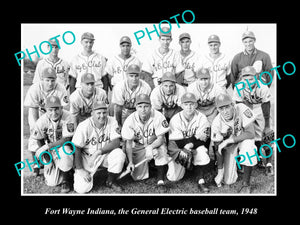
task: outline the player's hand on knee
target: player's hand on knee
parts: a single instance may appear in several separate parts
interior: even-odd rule
[[[146,154],[145,155],[145,159],[146,157],[149,161],[150,160],[154,158],[153,149],[151,145],[147,145],[149,146],[145,147]],[[156,151],[157,153],[157,150]]]
[[[129,162],[128,166],[127,164],[127,169],[125,170],[133,172],[135,168],[134,164],[132,163],[134,162]]]

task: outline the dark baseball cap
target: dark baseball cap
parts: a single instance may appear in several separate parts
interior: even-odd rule
[[[51,67],[49,67],[45,68],[42,72],[42,78],[51,78],[56,79],[57,77],[55,69]]]
[[[179,40],[179,41],[184,38],[186,38],[191,39],[191,38],[190,34],[186,33],[182,33],[181,35],[180,33]]]
[[[81,39],[81,40],[86,39],[96,40],[95,39],[93,34],[89,32],[86,32],[82,34]]]
[[[128,66],[127,70],[127,74],[140,74],[141,70],[139,66],[135,64],[132,64]]]
[[[91,82],[95,83],[95,79],[93,74],[89,73],[86,73],[82,75],[81,78],[81,83],[93,83]]]
[[[165,72],[167,73],[164,73],[160,81],[162,82],[167,81],[171,81],[176,83],[176,78],[174,73],[170,72]]]
[[[102,109],[107,109],[108,107],[106,103],[102,101],[97,101],[95,102],[94,103],[92,108],[93,110]]]
[[[131,39],[127,36],[123,36],[122,38],[121,36],[120,43],[120,44],[125,43],[123,42],[131,44]]]
[[[60,107],[62,106],[61,103],[60,99],[56,96],[50,96],[46,98],[45,104],[45,108],[49,108]]]
[[[136,105],[143,103],[151,104],[151,101],[149,95],[143,94],[141,94],[137,96],[136,99]]]

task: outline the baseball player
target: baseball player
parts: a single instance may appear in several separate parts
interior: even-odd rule
[[[92,108],[93,104],[98,101],[102,101],[108,103],[106,92],[102,89],[98,87],[95,87],[95,79],[94,75],[89,73],[86,73],[81,76],[81,88],[76,89],[71,95],[70,98],[70,111],[75,117],[76,115],[77,123],[79,123],[91,116]]]
[[[209,54],[207,54],[203,56],[201,61],[202,65],[202,68],[205,68],[209,70],[211,77],[211,81],[213,84],[217,84],[221,87],[225,89],[230,85],[231,61],[224,53],[220,52],[220,48],[221,44],[220,38],[216,35],[210,35],[208,38]]]
[[[172,40],[172,35],[170,30],[166,27],[162,27],[162,31],[169,33],[160,32],[159,40],[160,44],[159,48],[154,50],[153,54],[149,58],[147,62],[144,62],[142,67],[143,73],[146,73],[145,77],[152,77],[153,81],[155,87],[159,85],[162,75],[166,72],[170,72],[174,73],[178,84],[183,84],[183,74],[185,69],[181,62],[180,54],[174,50],[169,48],[170,44]]]
[[[204,177],[203,178],[205,166],[210,162],[208,151],[210,135],[210,125],[205,115],[200,112],[196,110],[197,106],[197,101],[196,97],[193,93],[187,92],[181,97],[181,106],[183,110],[175,115],[170,121],[169,145],[168,146],[169,154],[172,158],[176,157],[185,157],[187,151],[192,153],[192,162],[196,175],[196,180],[199,188],[201,192],[208,193],[209,189],[206,187]],[[176,161],[172,160],[169,164],[169,168],[167,174],[167,178],[171,181],[177,181],[183,178],[186,168]]]
[[[170,160],[168,155],[164,137],[169,130],[168,123],[162,113],[152,109],[149,95],[141,94],[136,97],[136,111],[129,115],[125,121],[122,128],[122,138],[126,140],[126,152],[129,163],[127,168],[131,170],[131,174],[134,180],[141,180],[149,178],[149,168],[147,162],[135,168],[134,165],[145,159],[153,159],[158,171],[158,179],[157,186],[164,186],[165,182],[164,181],[167,169],[167,164]]]
[[[117,122],[113,117],[108,116],[107,106],[105,102],[94,102],[93,109],[91,116],[79,124],[76,130],[72,140],[76,147],[75,158],[74,189],[78,193],[87,193],[93,188],[93,177],[99,166],[107,167],[108,175],[106,182],[106,186],[117,192],[119,192],[124,189],[115,182],[124,165],[125,159],[126,157],[124,152],[119,148],[121,135]]]
[[[31,142],[28,148],[38,160],[41,156],[44,166],[44,171],[45,183],[49,186],[54,186],[62,184],[61,192],[66,193],[70,191],[70,184],[69,180],[70,176],[69,172],[73,167],[73,153],[75,150],[71,145],[63,143],[71,140],[76,128],[76,124],[75,117],[65,110],[62,107],[59,97],[53,95],[48,97],[47,96],[45,103],[46,113],[39,118],[36,123],[30,137]],[[55,149],[49,150],[52,148],[58,146],[64,146]],[[46,151],[49,154],[42,153]]]
[[[195,94],[198,104],[198,105],[197,109],[206,116],[209,122],[212,123],[213,120],[218,113],[218,112],[215,105],[215,99],[219,94],[227,92],[226,91],[226,90],[222,88],[217,84],[211,82],[211,78],[210,71],[207,69],[203,68],[199,70],[198,69],[197,74],[198,80],[190,85],[188,86],[187,91],[192,93]]]
[[[106,72],[109,76],[111,85],[115,87],[116,83],[121,82],[126,79],[126,72],[129,65],[133,64],[138,65],[140,68],[142,65],[141,61],[134,55],[131,54],[131,48],[132,44],[131,39],[127,36],[123,36],[120,40],[120,46],[121,52],[120,54],[115,56],[110,59],[108,59],[106,67]]]
[[[174,74],[170,72],[165,72],[167,73],[164,73],[161,79],[161,84],[153,89],[150,96],[151,102],[151,104],[154,109],[159,111],[163,113],[167,120],[169,122],[172,117],[173,116],[177,113],[182,110],[180,106],[181,104],[180,99],[181,101],[181,97],[185,92],[185,88],[178,84],[176,82],[175,74]]]
[[[226,184],[231,184],[235,183],[238,177],[237,172],[237,167],[235,157],[239,154],[247,155],[251,156],[255,155],[255,134],[254,125],[255,117],[251,109],[244,104],[234,104],[231,98],[228,94],[219,94],[216,99],[216,105],[219,113],[215,118],[211,126],[211,139],[218,150],[217,153],[217,159],[218,173],[215,179],[217,186],[221,186],[222,181]],[[242,185],[239,191],[241,193],[250,193],[250,178],[253,166],[257,165],[257,158],[252,156],[251,161],[247,159],[239,164],[244,165],[244,171]]]
[[[59,50],[58,46],[59,42],[54,40],[48,40],[51,44],[52,50],[48,57],[46,57],[39,61],[36,67],[35,74],[33,79],[33,83],[35,83],[39,82],[42,78],[42,71],[46,68],[50,67],[54,68],[55,71],[57,76],[57,82],[61,84],[68,90],[69,84],[69,73],[70,67],[68,63],[64,60],[58,57]],[[48,46],[48,49],[50,49],[50,46]]]
[[[180,53],[182,65],[183,65],[185,69],[184,74],[183,81],[184,82],[180,84],[186,87],[192,83],[197,80],[196,73],[197,70],[200,69],[200,57],[196,52],[191,50],[190,46],[192,42],[190,34],[186,33],[182,33],[179,37],[179,44],[181,47]]]
[[[140,75],[141,71],[139,66],[135,64],[131,64],[127,69],[126,75],[127,77],[126,79],[116,84],[113,90],[112,99],[112,104],[115,104],[115,116],[118,123],[121,128],[125,120],[131,113],[135,111],[136,96],[143,93],[144,94],[150,95],[151,91],[151,88],[144,80],[140,79]]]
[[[255,69],[257,74],[257,78],[259,78],[259,74],[262,72],[267,71],[271,73],[273,78],[274,74],[274,70],[269,70],[273,68],[269,54],[255,48],[256,37],[252,31],[247,31],[242,34],[242,41],[245,47],[245,50],[235,55],[231,63],[231,81],[233,86],[240,81],[240,77],[241,71],[244,67],[249,66],[253,66]],[[269,83],[270,81],[270,77],[264,74],[261,79],[262,79],[264,83]],[[270,87],[271,83],[268,86]]]
[[[271,131],[270,124],[270,102],[271,96],[270,89],[257,80],[258,84],[254,82],[255,80],[256,71],[254,67],[250,66],[246,66],[248,67],[243,68],[241,72],[241,77],[242,81],[246,83],[246,79],[251,85],[251,91],[249,86],[245,84],[245,89],[238,92],[234,89],[233,96],[233,100],[237,103],[243,103],[252,109],[254,114],[256,115],[256,119],[254,124],[255,130],[255,144],[259,150],[262,143],[262,139],[263,135]],[[266,173],[269,175],[273,174],[273,168],[271,162],[272,157],[266,158]],[[270,149],[266,147],[266,155],[270,155]]]
[[[94,41],[95,39],[93,34],[88,32],[84,32],[81,37],[81,43],[83,47],[82,52],[77,55],[71,60],[70,65],[70,93],[71,93],[77,88],[81,87],[81,76],[86,73],[90,73],[94,75],[96,80],[95,85],[106,90],[108,87],[103,85],[103,81],[105,74],[106,58],[100,54],[94,51],[93,50]]]

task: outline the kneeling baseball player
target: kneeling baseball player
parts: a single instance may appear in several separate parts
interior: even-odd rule
[[[91,116],[79,124],[76,130],[72,140],[76,147],[75,158],[74,190],[78,193],[87,193],[93,188],[93,177],[99,166],[107,167],[108,175],[106,182],[106,186],[113,189],[114,191],[119,192],[123,190],[116,182],[116,180],[123,168],[125,160],[125,153],[120,148],[120,137],[121,139],[120,130],[118,124],[114,117],[108,116],[108,106],[103,102],[94,102]]]
[[[170,126],[169,143],[168,148],[170,156],[175,159],[169,163],[169,169],[166,177],[171,181],[177,181],[183,178],[186,169],[191,169],[191,165],[193,165],[196,175],[196,181],[201,192],[208,193],[209,191],[205,184],[204,175],[204,168],[210,161],[208,153],[208,149],[210,142],[210,125],[206,116],[200,112],[196,110],[197,106],[197,101],[195,95],[192,93],[186,92],[181,98],[181,106],[183,110],[172,117],[170,121]]]
[[[255,117],[251,109],[242,103],[234,104],[231,98],[228,94],[220,94],[216,99],[216,105],[219,113],[212,122],[211,131],[211,139],[214,143],[216,150],[218,173],[215,179],[217,186],[220,187],[223,180],[225,184],[231,184],[235,183],[238,177],[237,170],[237,163],[234,158],[239,154],[252,156],[255,155],[255,134],[254,125]],[[239,192],[244,193],[250,193],[250,178],[253,166],[257,164],[257,157],[252,157],[250,162],[249,158],[240,164],[244,166],[244,172],[242,185]]]
[[[141,94],[136,97],[136,111],[129,115],[125,121],[122,128],[122,136],[126,141],[126,151],[129,163],[127,168],[132,171],[131,175],[134,180],[141,180],[149,178],[149,169],[148,162],[153,158],[158,174],[158,179],[157,186],[164,186],[165,184],[164,180],[170,158],[167,153],[167,148],[165,142],[165,135],[169,130],[168,122],[162,113],[152,109],[150,98],[147,94]],[[146,159],[146,162],[137,167],[134,166],[141,162]]]

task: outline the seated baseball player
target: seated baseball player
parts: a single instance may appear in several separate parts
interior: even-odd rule
[[[231,98],[228,94],[220,94],[216,99],[216,105],[219,113],[215,118],[211,126],[211,139],[218,150],[216,153],[217,157],[218,174],[215,178],[215,181],[218,187],[221,186],[222,181],[226,184],[231,184],[235,183],[238,177],[237,170],[237,163],[234,158],[239,154],[254,156],[256,147],[254,142],[255,134],[254,125],[255,117],[251,109],[242,103],[238,104],[234,104]],[[252,156],[251,161],[247,159],[240,163],[240,164],[244,166],[244,172],[242,184],[239,192],[244,193],[250,193],[250,178],[253,166],[257,165],[257,158]]]
[[[270,103],[271,95],[270,90],[268,86],[262,84],[259,80],[255,79],[256,73],[256,69],[252,66],[248,66],[243,68],[241,72],[241,76],[242,80],[245,84],[245,88],[238,92],[235,88],[233,94],[233,100],[237,103],[243,103],[253,110],[253,112],[256,116],[256,119],[254,123],[255,131],[255,144],[258,150],[262,144],[262,139],[270,135],[274,134],[270,127]],[[265,167],[267,175],[273,175],[273,167],[271,163],[272,157],[268,157],[266,160],[266,167]],[[270,150],[267,146],[264,150],[265,150],[265,155],[270,155]],[[249,81],[250,87],[247,83],[247,79]]]
[[[129,163],[127,168],[132,171],[131,175],[134,180],[143,180],[149,178],[149,171],[148,162],[153,158],[158,174],[158,180],[157,185],[162,187],[165,183],[165,177],[167,169],[167,164],[169,161],[169,157],[167,153],[167,148],[165,142],[165,133],[169,131],[168,123],[162,113],[157,111],[152,108],[150,98],[147,94],[139,94],[136,99],[136,111],[129,116],[125,121],[122,128],[122,136],[126,141],[126,152]],[[149,160],[137,167],[134,166],[145,159]]]
[[[181,99],[181,106],[183,110],[175,115],[170,122],[170,127],[168,151],[169,154],[174,160],[169,163],[169,168],[167,174],[167,178],[171,181],[177,181],[183,178],[186,169],[191,170],[193,165],[195,171],[197,184],[201,192],[208,193],[209,189],[205,186],[204,173],[205,166],[211,161],[208,154],[208,149],[210,141],[210,125],[205,115],[196,110],[197,106],[197,101],[195,95],[192,93],[186,92]]]
[[[94,102],[101,101],[108,103],[107,96],[105,90],[102,89],[98,87],[95,87],[95,79],[93,74],[89,73],[86,73],[82,75],[81,80],[81,88],[78,88],[71,94],[70,99],[70,111],[75,117],[76,115],[77,123],[79,123],[91,116],[92,107]]]
[[[108,109],[105,102],[95,102],[93,105],[91,116],[79,124],[76,130],[72,140],[76,147],[75,158],[74,189],[78,193],[87,193],[93,188],[93,177],[97,170],[101,166],[107,168],[108,176],[106,182],[106,186],[113,189],[114,191],[119,192],[124,189],[116,183],[116,179],[123,168],[125,160],[125,153],[120,148],[120,139],[121,137],[119,128],[117,122],[114,117],[108,116]]]
[[[62,184],[61,192],[66,193],[70,191],[70,182],[69,180],[70,176],[69,172],[73,167],[73,156],[72,152],[74,151],[73,147],[69,144],[64,145],[64,148],[60,147],[55,149],[50,149],[57,146],[62,146],[67,141],[71,141],[73,135],[76,128],[76,119],[67,111],[63,109],[60,100],[57,96],[51,96],[46,98],[45,105],[46,113],[38,119],[32,132],[30,138],[30,142],[28,148],[30,151],[34,152],[37,159],[40,159],[40,154],[42,154],[41,159],[44,165],[44,173],[45,181],[48,186],[54,186]],[[48,154],[42,153],[46,151]]]
[[[185,88],[180,85],[176,83],[176,79],[175,74],[174,74],[170,72],[165,72],[167,73],[164,73],[161,79],[161,84],[153,89],[150,96],[152,106],[154,109],[159,111],[163,113],[167,120],[169,122],[172,117],[173,116],[177,113],[183,109],[180,106],[180,101],[181,97],[185,92]]]

